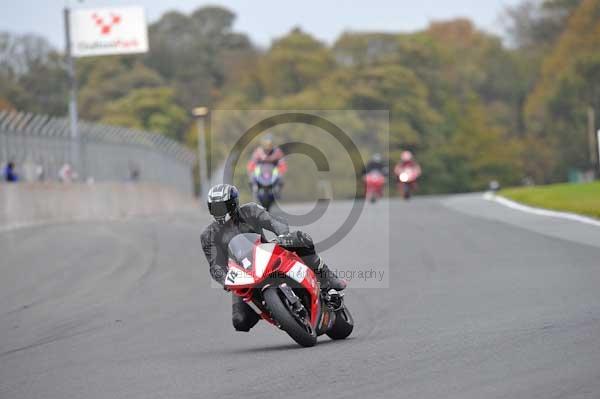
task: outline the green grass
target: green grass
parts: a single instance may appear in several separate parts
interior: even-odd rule
[[[548,209],[571,212],[584,215],[600,218],[600,182],[583,184],[560,184],[544,186],[513,188],[501,190],[499,194],[513,200],[524,204]]]

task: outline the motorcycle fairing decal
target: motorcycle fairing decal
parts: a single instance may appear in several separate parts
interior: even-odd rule
[[[246,272],[235,267],[230,267],[225,279],[225,284],[229,286],[246,285],[252,284],[256,281],[251,275]]]
[[[272,181],[275,181],[279,175],[279,169],[276,167],[275,167],[272,172]]]
[[[320,325],[320,329],[322,330],[326,330],[329,326],[328,324],[330,320],[330,314],[328,310],[324,310],[326,311],[322,312],[322,316]]]
[[[286,275],[299,283],[302,283],[306,276],[307,275],[308,267],[299,262],[295,262],[295,263],[286,273]]]
[[[249,269],[252,265],[252,264],[248,258],[244,258],[242,261],[242,264],[245,269]]]
[[[270,243],[268,244],[261,244],[255,247],[254,262],[254,271],[257,278],[261,278],[268,264],[272,254],[275,247],[275,243]]]

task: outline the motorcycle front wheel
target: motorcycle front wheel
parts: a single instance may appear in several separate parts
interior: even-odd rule
[[[273,202],[268,200],[265,200],[261,202],[261,205],[265,210],[270,211],[270,210],[272,206]]]
[[[280,297],[280,291],[278,287],[273,286],[266,289],[263,294],[266,306],[270,312],[273,319],[279,324],[281,329],[285,331],[295,342],[304,347],[310,347],[315,345],[317,341],[316,331],[309,326],[308,323],[303,323],[294,316],[291,307],[286,303],[287,299]]]
[[[405,183],[403,186],[403,198],[407,200],[411,198],[411,190],[410,185],[409,183]]]
[[[273,193],[267,192],[266,190],[262,192],[259,192],[257,196],[257,200],[260,204],[265,210],[269,211],[274,202],[274,198],[272,194]]]

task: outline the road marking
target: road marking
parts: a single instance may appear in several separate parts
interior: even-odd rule
[[[133,220],[138,216],[144,217],[159,216],[161,215],[126,215],[118,217],[96,218],[85,219],[87,218],[79,218],[59,220],[47,220],[31,222],[26,222],[12,223],[4,225],[0,225],[0,233],[4,233],[27,228],[54,226],[75,224],[91,222],[95,223],[110,222],[123,222]]]
[[[46,226],[54,224],[60,224],[59,222],[45,221],[40,221],[38,222],[31,222],[17,223],[13,223],[5,225],[0,226],[0,233],[10,232],[11,231],[19,229],[34,227],[39,227]]]
[[[510,208],[513,209],[537,215],[558,218],[574,221],[600,227],[600,220],[573,213],[556,211],[542,208],[538,208],[525,205],[494,194],[487,191],[483,196],[484,199],[495,202]]]

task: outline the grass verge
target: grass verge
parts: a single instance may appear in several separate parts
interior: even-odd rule
[[[528,205],[549,209],[570,212],[600,218],[600,182],[580,184],[559,184],[542,186],[502,189],[499,194],[512,200]]]

